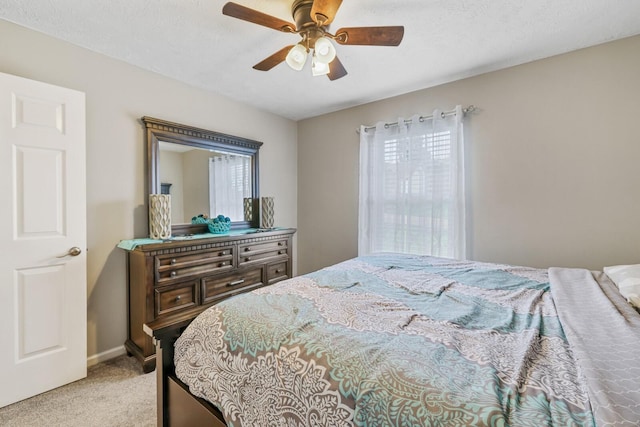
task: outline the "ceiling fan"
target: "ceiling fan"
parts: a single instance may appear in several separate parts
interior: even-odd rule
[[[335,80],[345,76],[347,71],[336,56],[336,51],[332,40],[342,45],[398,46],[403,39],[404,26],[351,27],[341,28],[332,35],[328,30],[343,0],[294,0],[292,6],[292,13],[295,24],[280,19],[253,9],[231,2],[226,3],[223,8],[223,14],[270,28],[283,32],[299,34],[303,39],[297,44],[287,46],[252,67],[257,70],[268,71],[282,62],[286,62],[292,69],[299,71],[304,67],[309,52],[313,49],[312,62],[312,75],[327,75],[330,80]]]

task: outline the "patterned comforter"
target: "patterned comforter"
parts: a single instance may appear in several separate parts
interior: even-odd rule
[[[579,363],[588,349],[572,347],[593,319],[578,316],[571,322],[585,323],[567,334],[559,313],[571,306],[571,292],[578,292],[585,299],[585,287],[565,288],[559,297],[568,307],[557,307],[547,270],[406,255],[364,256],[245,294],[211,307],[192,322],[176,343],[175,354],[176,374],[196,396],[203,397],[221,409],[229,426],[538,426],[638,425],[640,417],[640,391],[640,357],[634,384],[619,385],[616,379],[603,388],[627,387],[613,391],[627,399],[626,408],[615,407],[599,419],[596,405],[610,405],[611,400],[593,399],[592,378],[600,368]],[[633,333],[640,344],[640,316],[633,311],[625,314],[639,327]],[[601,349],[607,342],[598,341]]]

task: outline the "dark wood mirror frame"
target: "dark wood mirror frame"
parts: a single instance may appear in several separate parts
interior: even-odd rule
[[[247,155],[251,157],[252,179],[251,185],[253,202],[253,216],[251,221],[232,221],[232,229],[255,228],[259,227],[258,203],[259,199],[259,150],[262,144],[261,142],[202,129],[145,116],[141,118],[146,130],[145,136],[147,152],[148,194],[160,194],[161,190],[159,167],[159,142],[161,141],[201,148]],[[177,236],[204,233],[208,231],[206,225],[182,224],[172,224],[172,235]]]

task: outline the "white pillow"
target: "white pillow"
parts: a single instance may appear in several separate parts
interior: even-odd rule
[[[640,264],[634,265],[623,265],[604,267],[603,271],[616,285],[623,296],[633,305],[640,310]]]

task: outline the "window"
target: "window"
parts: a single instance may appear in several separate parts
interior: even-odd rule
[[[465,258],[464,233],[464,184],[461,122],[453,114],[443,117],[436,111],[433,119],[425,120],[415,117],[406,122],[401,118],[396,126],[380,124],[374,129],[361,129],[360,190],[359,217],[359,254],[376,252],[400,252],[458,258]]]
[[[251,196],[251,181],[250,177],[251,171],[251,158],[243,155],[227,154],[224,154],[209,158],[209,177],[210,183],[209,187],[210,217],[214,217],[220,214],[227,216],[233,221],[242,221],[244,218],[243,205],[243,199]]]

